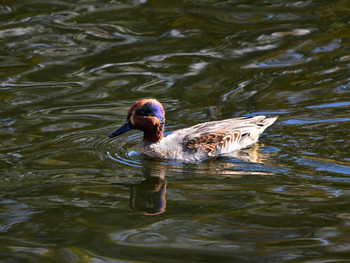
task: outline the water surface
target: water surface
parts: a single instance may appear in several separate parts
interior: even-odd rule
[[[0,2],[0,167],[1,171],[0,230],[0,262],[313,262],[349,262],[350,186],[349,126],[350,122],[350,89],[349,2],[344,0],[326,1],[144,1],[29,1],[14,0]],[[146,97],[154,97],[162,102],[166,110],[166,133],[202,122],[234,117],[259,115],[279,116],[278,121],[266,130],[257,144],[230,157],[222,157],[195,164],[147,159],[136,151],[142,135],[135,131],[111,140],[107,135],[123,122],[132,103]]]

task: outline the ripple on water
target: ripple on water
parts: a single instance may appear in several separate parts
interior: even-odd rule
[[[339,107],[343,107],[350,106],[350,101],[344,101],[342,102],[326,103],[327,104],[315,105],[308,106],[305,108],[328,108]]]
[[[165,219],[167,220],[160,221],[143,228],[134,229],[111,233],[110,236],[113,241],[118,244],[138,246],[146,247],[179,248],[204,249],[208,251],[227,251],[227,249],[237,250],[243,246],[237,242],[236,244],[225,239],[225,235],[221,235],[226,232],[226,236],[230,232],[229,228],[225,230],[219,227],[198,219],[189,220],[183,219],[175,220],[177,219]],[[215,239],[214,241],[209,237],[215,233],[221,236],[221,240]],[[173,230],[170,233],[168,230],[169,228]]]
[[[339,174],[350,175],[350,165],[343,164],[337,163],[333,160],[327,159],[323,159],[319,158],[317,159],[310,157],[305,157],[303,158],[297,158],[297,163],[301,165],[305,165],[306,166],[315,168],[318,171],[325,171],[334,173]],[[348,178],[344,178],[339,180],[339,178],[334,178],[329,180],[333,181],[331,180],[338,181],[344,181],[348,182],[350,181]]]
[[[47,82],[31,83],[33,82],[28,83],[14,84],[10,82],[6,82],[4,86],[11,89],[13,96],[9,101],[10,105],[14,105],[15,106],[24,104],[28,104],[32,105],[41,104],[42,102],[46,102],[51,99],[56,104],[60,98],[64,98],[66,96],[70,96],[75,93],[82,89],[81,83],[53,83]],[[46,110],[44,107],[37,112],[42,112]],[[32,115],[29,112],[28,116]]]
[[[305,118],[300,118],[296,119],[291,119],[284,121],[284,123],[294,125],[299,125],[312,124],[331,123],[349,122],[350,120],[350,118],[335,118],[323,119]]]
[[[285,53],[276,57],[272,58],[270,58],[262,62],[258,62],[252,63],[243,67],[244,68],[271,68],[288,67],[308,62],[311,60],[311,57],[307,57],[304,55],[295,51],[296,50],[290,50]]]
[[[10,231],[11,228],[16,225],[27,221],[31,218],[32,215],[36,213],[33,208],[32,208],[28,205],[12,200],[11,200],[4,199],[0,201],[1,207],[0,212],[1,210],[0,217],[0,232],[3,233]]]

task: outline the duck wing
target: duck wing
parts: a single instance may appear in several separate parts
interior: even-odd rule
[[[270,118],[263,116],[257,116],[250,118],[236,118],[199,124],[192,127],[180,130],[178,132],[183,133],[183,145],[185,150],[191,153],[195,153],[201,150],[208,154],[210,156],[216,154],[228,153],[229,152],[244,148],[256,142],[263,131],[277,119],[276,117]]]
[[[241,131],[227,132],[217,132],[205,133],[191,139],[187,137],[184,138],[183,143],[184,146],[187,151],[194,153],[201,149],[202,150],[209,155],[211,155],[219,149],[225,149],[229,144],[233,144],[238,143],[241,137]]]

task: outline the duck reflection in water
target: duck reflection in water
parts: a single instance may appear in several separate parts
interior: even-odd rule
[[[144,180],[136,183],[115,183],[115,184],[130,187],[130,197],[129,202],[131,209],[143,215],[158,215],[164,213],[166,209],[166,193],[167,183],[165,179],[165,173],[170,172],[189,173],[188,168],[190,167],[176,162],[169,163],[147,157],[140,160],[144,173]],[[258,174],[267,175],[271,173],[260,171],[254,171],[254,164],[258,163],[265,164],[271,163],[269,161],[268,154],[260,152],[263,145],[256,144],[251,147],[234,153],[229,156],[223,156],[209,160],[206,162],[198,164],[191,164],[190,168],[192,176],[210,176],[238,178],[247,175]],[[241,166],[253,166],[247,171],[242,171]],[[226,158],[226,162],[222,160]]]
[[[130,201],[130,207],[135,211],[139,212],[144,215],[155,215],[160,214],[164,212],[166,207],[166,201],[165,196],[166,192],[166,188],[167,182],[162,178],[156,177],[148,177],[143,181],[139,183],[135,184],[131,186]]]
[[[156,215],[160,214],[164,212],[166,207],[166,198],[165,200],[167,182],[165,180],[165,170],[164,164],[159,164],[159,162],[147,159],[141,161],[143,167],[144,173],[144,180],[140,182],[134,183],[113,183],[119,185],[126,186],[130,188],[130,195],[129,204],[132,209],[137,212],[143,215]]]

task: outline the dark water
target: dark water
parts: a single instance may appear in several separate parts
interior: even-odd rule
[[[145,1],[40,1],[6,0],[0,2],[0,170],[0,262],[308,262],[350,262],[350,166],[349,143],[350,113],[350,4],[347,0],[321,1]],[[167,114],[167,132],[202,122],[240,116],[263,114],[279,117],[278,121],[265,132],[258,144],[232,158],[224,157],[197,164],[178,163],[148,159],[137,153],[137,146],[142,137],[136,131],[111,140],[106,136],[124,121],[128,109],[135,100],[154,96],[164,104]]]

